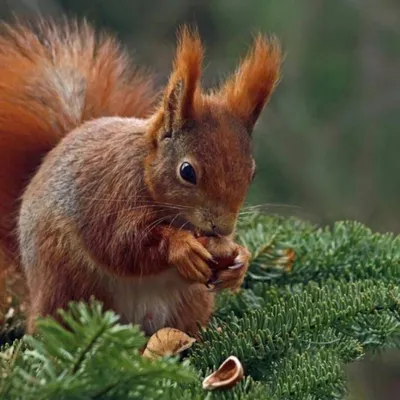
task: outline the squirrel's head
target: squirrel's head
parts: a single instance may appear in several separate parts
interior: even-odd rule
[[[147,185],[155,201],[164,204],[173,219],[208,234],[228,235],[233,232],[240,208],[244,201],[255,172],[255,163],[252,153],[251,138],[253,130],[263,108],[269,99],[279,79],[281,59],[280,47],[275,39],[269,40],[260,35],[256,37],[253,46],[233,76],[229,79],[217,90],[205,94],[200,87],[200,77],[203,54],[203,48],[197,32],[184,28],[180,32],[174,68],[163,96],[162,102],[153,120],[149,134],[152,150],[146,161],[146,177]]]

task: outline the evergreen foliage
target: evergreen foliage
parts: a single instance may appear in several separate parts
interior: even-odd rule
[[[218,297],[216,314],[210,326],[201,333],[203,342],[194,344],[183,361],[173,358],[151,362],[139,356],[146,339],[136,327],[120,325],[115,313],[103,311],[100,304],[93,302],[88,305],[76,303],[61,314],[70,332],[49,318],[40,320],[38,338],[26,337],[4,347],[0,355],[0,399],[11,399],[119,399],[135,398],[142,399],[285,399],[345,399],[347,385],[346,364],[388,348],[398,348],[400,327],[400,284],[400,238],[387,234],[376,234],[357,222],[339,222],[330,227],[320,228],[301,221],[255,213],[239,222],[239,241],[251,250],[253,258],[243,289],[236,295],[224,293]],[[201,387],[202,378],[214,370],[230,355],[238,356],[244,367],[246,378],[230,391],[205,392]]]

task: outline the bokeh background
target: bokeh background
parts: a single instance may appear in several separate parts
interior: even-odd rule
[[[257,30],[276,34],[282,42],[286,55],[283,80],[258,125],[255,134],[258,173],[248,199],[248,204],[268,204],[268,211],[286,215],[294,215],[325,223],[340,219],[356,219],[376,230],[400,232],[400,159],[400,0],[134,0],[0,0],[0,16],[8,20],[13,14],[31,15],[37,13],[52,15],[68,14],[86,18],[98,27],[111,31],[132,51],[137,62],[150,67],[158,75],[160,85],[164,82],[168,74],[174,49],[176,27],[186,22],[197,24],[207,47],[207,57],[204,84],[208,86],[216,83],[233,70]]]

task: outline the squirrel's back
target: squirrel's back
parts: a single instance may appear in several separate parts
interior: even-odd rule
[[[12,26],[2,23],[0,35],[0,251],[12,258],[16,253],[15,231],[20,198],[25,187],[40,164],[42,159],[59,141],[66,134],[85,121],[104,116],[130,116],[142,118],[150,114],[156,97],[151,78],[132,67],[127,56],[113,39],[107,35],[99,36],[85,23],[80,24],[70,21],[59,24],[41,21],[32,26],[17,24]]]

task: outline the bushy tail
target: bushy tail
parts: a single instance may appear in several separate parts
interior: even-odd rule
[[[13,26],[4,24],[0,26],[0,244],[0,259],[14,260],[18,253],[15,233],[20,197],[25,187],[40,164],[42,159],[58,142],[64,135],[87,120],[109,115],[144,117],[151,112],[156,97],[151,78],[132,67],[126,55],[111,37],[105,35],[97,37],[92,29],[85,23],[63,22],[57,26],[55,22],[40,21],[33,26],[17,23]]]

